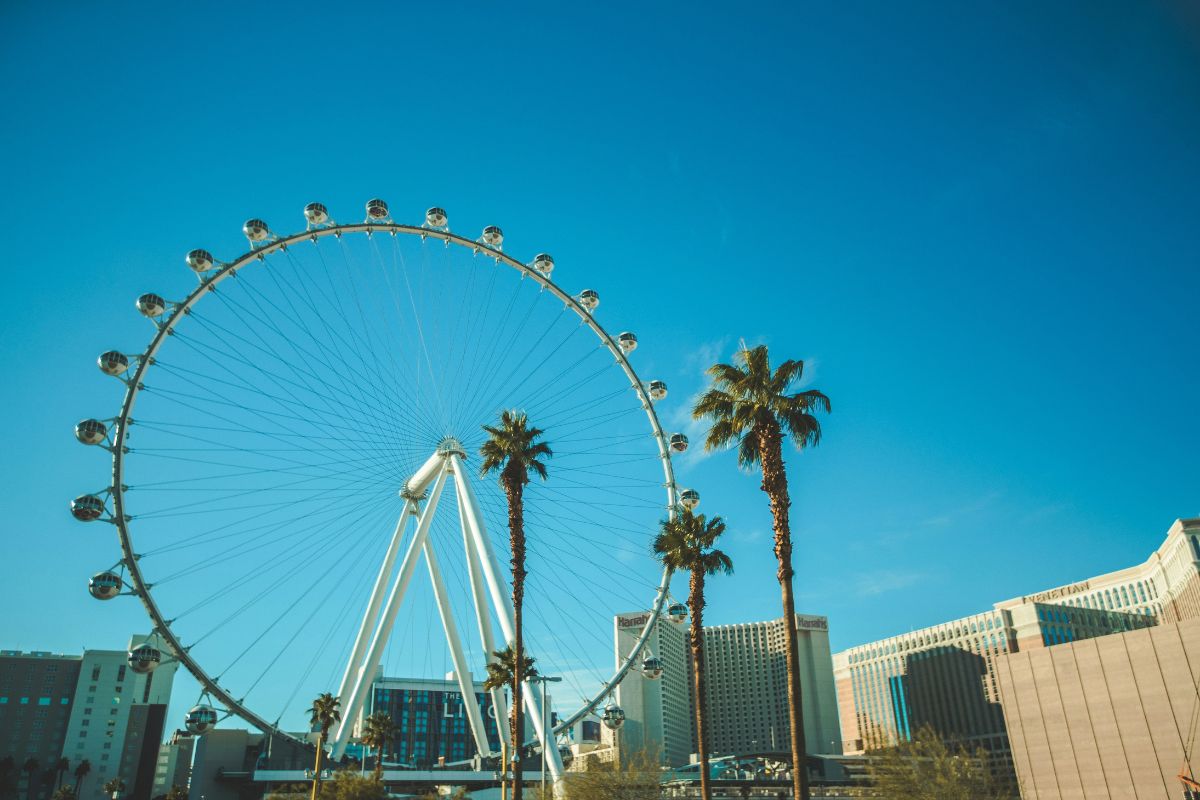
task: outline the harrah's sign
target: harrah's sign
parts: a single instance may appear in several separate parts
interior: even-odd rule
[[[623,629],[633,627],[643,627],[650,619],[650,614],[642,614],[635,616],[630,616],[618,617],[618,627]]]
[[[813,617],[797,615],[797,628],[801,630],[815,630],[828,631],[828,622],[826,618],[822,617]]]

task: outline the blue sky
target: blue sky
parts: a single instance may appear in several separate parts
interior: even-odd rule
[[[835,649],[989,608],[991,603],[1141,561],[1177,517],[1200,514],[1196,298],[1200,274],[1200,17],[1184,3],[777,4],[754,7],[632,6],[593,13],[549,5],[364,7],[104,7],[7,3],[0,13],[1,215],[8,229],[0,334],[12,362],[0,405],[9,425],[1,472],[9,501],[2,529],[10,607],[0,628],[3,647],[62,650],[117,646],[144,621],[133,603],[98,604],[85,594],[85,576],[115,559],[111,531],[74,524],[64,509],[70,496],[104,485],[104,464],[70,437],[76,419],[113,414],[119,397],[92,362],[111,342],[145,342],[149,330],[131,306],[138,293],[188,285],[181,255],[198,244],[229,255],[244,246],[239,224],[251,215],[294,230],[304,203],[317,199],[351,219],[369,197],[386,197],[400,220],[436,203],[471,224],[501,223],[516,249],[551,251],[569,269],[636,325],[644,356],[681,401],[703,388],[702,368],[731,355],[740,338],[808,362],[808,382],[833,398],[821,448],[789,457],[800,606],[829,617]],[[704,493],[704,510],[727,517],[736,576],[711,582],[711,622],[773,618],[778,610],[768,511],[755,477],[738,472],[729,453],[679,459],[681,476]],[[679,401],[671,422],[689,425]]]

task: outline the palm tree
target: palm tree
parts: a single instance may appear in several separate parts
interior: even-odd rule
[[[51,796],[51,800],[73,800],[74,794],[70,786],[59,786]]]
[[[40,762],[35,758],[30,757],[22,765],[22,772],[26,773],[26,791],[28,800],[33,800],[37,782],[35,777],[40,767]]]
[[[552,450],[546,443],[537,441],[545,432],[529,425],[525,412],[504,410],[501,414],[499,427],[482,426],[489,438],[481,445],[481,476],[499,470],[499,481],[505,492],[508,505],[512,576],[513,634],[511,734],[514,754],[520,753],[522,724],[522,682],[525,678],[523,670],[525,660],[522,623],[525,571],[525,539],[523,519],[523,495],[531,470],[544,480],[548,477],[545,464],[538,459],[552,457]],[[522,786],[517,769],[513,777],[512,800],[522,800]]]
[[[125,791],[126,785],[124,781],[119,777],[115,777],[107,782],[103,786],[103,790],[106,795],[110,797]]]
[[[512,646],[492,652],[493,659],[486,666],[488,675],[483,684],[483,689],[487,692],[512,686],[514,678],[514,655]],[[534,658],[526,656],[522,659],[521,673],[525,680],[529,680],[538,676]],[[509,768],[505,758],[506,750],[505,741],[501,736],[501,774]],[[519,767],[520,759],[520,750],[516,749],[512,751]]]
[[[773,521],[777,576],[781,587],[785,635],[789,717],[792,744],[794,793],[797,800],[809,800],[795,612],[793,589],[792,544],[789,520],[790,497],[781,447],[786,434],[799,450],[819,444],[822,429],[814,411],[831,411],[830,399],[818,390],[788,392],[795,382],[802,378],[804,362],[787,359],[772,372],[765,344],[751,349],[743,348],[738,354],[742,366],[718,363],[707,370],[714,385],[699,398],[692,411],[695,419],[708,418],[712,423],[705,442],[706,451],[738,444],[738,461],[742,467],[760,466],[762,478],[761,489],[768,495]]]
[[[374,779],[378,782],[382,780],[383,763],[383,751],[394,739],[396,732],[396,726],[391,716],[385,712],[379,711],[368,716],[365,720],[361,740],[364,745],[376,751],[376,760],[373,773]]]
[[[57,775],[56,788],[61,787],[62,781],[64,776],[70,769],[70,762],[68,758],[62,757],[57,762],[55,767]]]
[[[75,790],[75,796],[78,798],[81,789],[82,783],[91,770],[90,760],[84,759],[76,766],[73,773],[76,779]]]
[[[664,565],[674,570],[686,571],[690,573],[688,604],[691,616],[690,636],[697,747],[702,798],[710,800],[711,794],[705,720],[705,674],[703,656],[703,611],[705,606],[704,591],[706,577],[721,572],[728,574],[733,570],[732,560],[723,552],[715,548],[715,543],[727,527],[720,516],[707,520],[704,514],[696,515],[689,509],[677,507],[671,516],[662,522],[652,546],[654,554]]]
[[[312,783],[311,800],[317,800],[320,787],[323,750],[324,744],[333,725],[341,720],[340,705],[340,699],[327,692],[318,696],[313,702],[310,712],[310,724],[319,730],[316,751],[316,758]]]

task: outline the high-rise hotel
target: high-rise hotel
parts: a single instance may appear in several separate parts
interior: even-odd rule
[[[1176,520],[1162,545],[1142,564],[1052,589],[996,603],[989,611],[855,647],[833,655],[843,740],[847,753],[860,753],[908,739],[920,726],[929,725],[946,739],[972,747],[984,746],[1002,760],[1009,759],[1009,744],[996,669],[997,661],[1014,652],[1024,652],[1200,616],[1200,519]]]

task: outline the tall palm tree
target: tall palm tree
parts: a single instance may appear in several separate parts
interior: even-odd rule
[[[40,765],[38,759],[30,757],[24,762],[21,769],[26,775],[26,792],[28,800],[33,800],[35,793],[37,782],[37,775]]]
[[[511,734],[514,754],[520,753],[522,724],[522,690],[524,655],[522,615],[525,577],[525,537],[523,519],[523,495],[531,471],[543,480],[547,477],[546,465],[538,459],[552,457],[553,452],[545,442],[538,441],[545,431],[529,425],[525,412],[504,410],[501,414],[499,426],[482,426],[488,437],[481,447],[481,476],[498,470],[500,483],[507,497],[512,571],[513,635]],[[521,800],[523,792],[518,770],[514,770],[512,800]]]
[[[340,699],[327,692],[318,696],[313,702],[310,712],[310,725],[319,729],[311,794],[311,800],[317,800],[320,788],[323,751],[324,744],[333,725],[341,720]]]
[[[384,749],[391,743],[396,734],[396,726],[391,716],[382,710],[368,716],[365,720],[361,740],[364,745],[376,751],[376,759],[373,772],[374,780],[378,782],[382,780],[383,762]]]
[[[705,605],[704,591],[706,577],[722,572],[729,575],[733,569],[732,560],[723,552],[715,548],[716,541],[727,528],[721,517],[706,518],[704,514],[696,515],[689,509],[676,508],[674,514],[662,522],[652,546],[654,555],[670,569],[689,572],[690,647],[693,671],[693,685],[697,747],[702,797],[706,800],[710,800],[711,793],[706,736],[705,675],[703,656],[703,612]]]
[[[55,768],[57,775],[56,788],[62,787],[61,786],[64,775],[70,770],[70,762],[68,758],[62,757],[56,763]]]
[[[91,765],[89,759],[83,759],[76,767],[73,772],[76,779],[75,790],[75,795],[78,799],[82,784],[87,775],[91,773]]]
[[[772,371],[765,344],[738,352],[741,365],[717,364],[707,370],[713,386],[699,398],[692,411],[695,419],[708,418],[712,423],[704,445],[709,451],[738,444],[738,462],[745,467],[759,465],[762,477],[761,489],[767,494],[773,519],[775,555],[777,559],[777,577],[781,587],[785,634],[789,719],[792,744],[794,793],[797,800],[809,800],[795,611],[793,588],[792,545],[789,518],[790,500],[782,447],[786,435],[799,450],[819,444],[822,429],[814,411],[831,411],[830,399],[818,390],[791,392],[791,388],[802,377],[804,362],[788,359]]]
[[[118,795],[126,790],[126,784],[120,777],[115,777],[105,783],[102,788],[105,794],[110,797]]]

